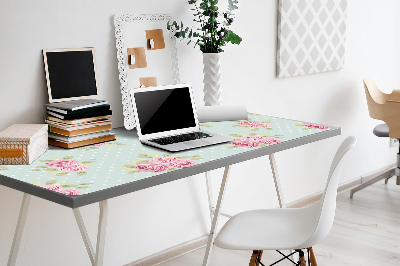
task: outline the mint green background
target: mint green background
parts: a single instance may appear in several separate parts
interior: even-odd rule
[[[50,149],[29,166],[15,165],[0,166],[0,174],[5,176],[36,185],[54,184],[59,186],[63,189],[76,189],[81,195],[140,180],[163,173],[141,172],[134,169],[139,160],[145,161],[155,157],[169,156],[184,160],[190,160],[199,164],[236,154],[242,153],[252,149],[259,149],[263,146],[252,148],[236,147],[229,143],[190,150],[170,155],[167,152],[143,145],[135,138],[117,136],[117,140],[98,147],[90,146],[70,150],[58,149]],[[309,129],[303,126],[302,122],[254,114],[249,114],[249,120],[254,120],[271,125],[271,129],[255,129],[248,126],[239,126],[237,121],[213,122],[200,125],[203,130],[231,137],[233,139],[239,139],[243,136],[258,135],[265,137],[274,137],[279,140],[286,141],[318,133],[330,129]],[[59,171],[45,168],[45,162],[59,159],[78,160],[82,165],[86,165],[90,168],[83,172],[77,172],[63,173]],[[169,168],[170,171],[180,169]]]

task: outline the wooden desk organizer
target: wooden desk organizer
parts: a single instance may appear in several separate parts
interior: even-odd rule
[[[48,149],[48,126],[43,124],[15,124],[0,132],[0,165],[23,165],[30,164],[34,161]]]

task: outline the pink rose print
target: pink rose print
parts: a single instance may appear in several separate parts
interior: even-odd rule
[[[77,195],[81,194],[77,191],[73,189],[67,189],[58,191],[57,192],[67,195]]]
[[[268,138],[260,140],[260,143],[270,145],[278,144],[279,143],[283,141],[279,140],[278,140],[274,138]]]
[[[328,129],[328,127],[326,126],[319,125],[307,123],[304,123],[304,126],[309,128],[322,129]]]
[[[170,163],[178,160],[177,158],[173,157],[156,157],[158,158],[153,158],[151,161],[157,164],[164,163]]]
[[[246,141],[258,141],[264,138],[261,136],[245,136],[241,138],[243,139],[241,140]]]
[[[106,143],[98,143],[90,146],[97,146],[95,147],[99,146],[102,146],[108,144]]]
[[[55,185],[42,185],[41,187],[57,192],[62,194],[69,195],[78,195],[81,194],[77,191],[73,189],[71,189],[61,190],[59,186]]]
[[[176,160],[176,161],[169,163],[169,166],[176,168],[185,168],[195,165],[196,163],[192,161],[188,160]]]
[[[236,140],[231,143],[234,145],[240,147],[251,148],[259,146],[259,143],[258,142],[254,142],[246,140]]]
[[[236,124],[242,125],[246,125],[250,126],[253,125],[257,125],[260,123],[256,121],[248,121],[244,120],[246,121],[241,121]]]
[[[78,172],[87,170],[90,167],[78,165],[72,165],[70,166],[66,166],[61,168],[60,171],[65,172]]]
[[[43,185],[40,187],[45,188],[49,190],[55,191],[59,191],[60,189],[60,187],[56,185]]]
[[[66,167],[79,164],[79,162],[75,160],[54,160],[56,161],[49,162],[45,164],[46,166],[55,167]]]
[[[314,125],[314,128],[321,129],[328,129],[329,127],[321,125]]]
[[[251,125],[252,128],[271,128],[271,125],[268,125],[260,123],[256,125]]]
[[[136,165],[136,169],[145,172],[162,172],[166,170],[167,170],[168,166],[167,166],[163,164],[157,164],[153,162],[146,162],[144,163],[140,163]]]
[[[241,121],[236,124],[249,126],[251,127],[254,128],[271,128],[271,126],[269,125],[263,124],[259,122],[255,121]]]

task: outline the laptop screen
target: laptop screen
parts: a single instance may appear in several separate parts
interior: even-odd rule
[[[135,97],[138,119],[140,124],[141,132],[143,135],[156,133],[180,129],[188,128],[196,126],[189,88],[187,87],[182,87],[178,88],[174,88],[170,89],[140,92],[135,93]]]

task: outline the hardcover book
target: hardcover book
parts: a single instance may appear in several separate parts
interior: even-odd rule
[[[45,104],[46,107],[49,107],[61,109],[68,110],[72,111],[91,107],[107,104],[108,104],[108,102],[104,100],[92,99],[83,99],[79,100],[69,101],[54,103]]]
[[[49,140],[49,144],[51,145],[60,147],[68,149],[80,147],[84,146],[91,145],[104,142],[116,140],[114,135],[106,135],[108,136],[104,136],[96,138],[80,141],[79,142],[67,143],[58,140],[50,139]]]
[[[96,126],[87,128],[74,130],[70,131],[61,129],[51,126],[50,127],[50,132],[53,133],[58,134],[69,137],[75,136],[88,134],[108,130],[108,131],[111,130],[111,124],[107,125],[101,126]]]
[[[70,137],[64,136],[58,134],[50,133],[48,135],[49,138],[54,139],[58,141],[61,141],[66,143],[70,143],[77,142],[94,138],[110,135],[112,134],[110,130],[106,130],[106,131],[92,133],[83,135],[79,135]]]
[[[82,109],[74,110],[66,110],[58,108],[50,107],[46,107],[47,111],[52,111],[61,114],[68,115],[85,113],[99,111],[103,111],[111,109],[109,104],[104,104],[106,105],[102,105],[90,107]]]
[[[47,111],[47,114],[54,117],[58,118],[62,120],[70,120],[88,118],[102,116],[110,115],[112,114],[112,110],[104,110],[102,111],[98,111],[85,113],[75,114],[67,115],[69,114],[59,114],[51,111]]]
[[[102,116],[87,118],[71,120],[64,120],[51,116],[47,116],[47,120],[53,121],[66,124],[75,125],[83,123],[95,121],[107,119],[111,119],[111,116],[109,115],[105,116]]]

